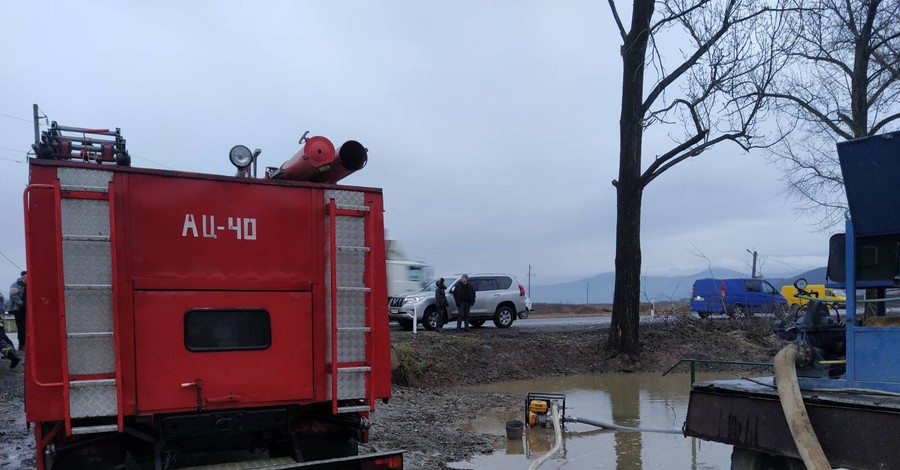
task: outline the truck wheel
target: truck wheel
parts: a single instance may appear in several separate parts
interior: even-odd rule
[[[431,331],[436,330],[440,322],[439,317],[438,309],[432,306],[427,309],[426,310],[423,315],[422,323],[425,329]]]
[[[470,324],[473,328],[474,327],[478,328],[483,326],[485,322],[485,320],[470,320]]]
[[[731,470],[769,470],[772,468],[771,463],[772,457],[768,454],[761,452],[739,447],[734,447],[731,458]]]
[[[705,311],[697,311],[698,316],[701,318],[705,318],[709,317],[710,313],[711,312]]]
[[[403,329],[409,331],[413,330],[413,325],[411,320],[398,320],[398,322]]]
[[[746,310],[744,306],[740,304],[735,304],[732,308],[731,315],[735,317],[749,316],[749,314]]]
[[[303,458],[305,462],[328,459],[354,456],[358,455],[358,442],[355,436],[347,438],[341,435],[336,435],[332,433],[326,433],[321,436],[309,437],[301,440],[301,447]]]
[[[511,326],[514,321],[515,313],[511,307],[504,305],[499,307],[495,314],[493,322],[499,328],[507,328]]]
[[[771,467],[776,470],[804,470],[806,469],[805,465],[802,460],[794,458],[781,456],[773,458]]]

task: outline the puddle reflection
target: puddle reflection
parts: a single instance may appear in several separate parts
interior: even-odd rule
[[[500,383],[475,388],[475,390],[525,396],[529,392],[566,393],[566,415],[597,419],[625,426],[680,429],[685,419],[689,390],[689,377],[685,374],[662,377],[658,374],[603,374]],[[668,434],[614,432],[579,423],[568,423],[565,427],[561,451],[540,468],[641,470],[672,468],[702,470],[730,468],[731,446]],[[472,460],[448,464],[451,468],[498,469],[523,469],[553,447],[555,438],[552,429],[526,428],[522,439],[508,441],[492,454],[475,456]],[[505,436],[505,421],[513,419],[523,419],[524,410],[509,410],[501,413],[485,413],[463,429]],[[700,380],[723,378],[718,375],[703,375]]]

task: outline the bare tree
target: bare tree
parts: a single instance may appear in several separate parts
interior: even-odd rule
[[[630,29],[626,31],[613,0],[608,1],[622,38],[623,78],[620,131],[619,176],[613,183],[617,191],[616,270],[613,310],[608,345],[611,351],[636,356],[639,352],[639,311],[641,256],[640,231],[643,189],[668,169],[721,143],[730,142],[745,150],[761,145],[756,125],[766,109],[765,91],[777,71],[771,39],[778,26],[773,13],[778,10],[762,0],[633,0]],[[671,147],[644,166],[642,162],[644,132],[653,125],[664,128],[672,140]],[[684,43],[678,60],[668,57],[678,54],[664,53],[672,43]],[[649,87],[645,80],[648,64],[652,82]],[[652,21],[657,9],[661,14],[660,20]]]
[[[842,223],[846,206],[843,183],[834,143],[897,129],[900,119],[900,0],[788,0],[798,10],[785,18],[780,56],[785,59],[785,67],[766,95],[775,99],[780,134],[787,137],[771,149],[783,171],[787,191],[797,199],[799,211],[816,215],[823,230]]]

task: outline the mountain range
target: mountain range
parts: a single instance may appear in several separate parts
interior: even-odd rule
[[[529,296],[534,302],[575,304],[594,303],[611,303],[613,299],[615,273],[607,272],[585,279],[550,285],[533,285]],[[721,278],[747,278],[747,274],[724,268],[714,268],[688,275],[678,276],[641,276],[641,301],[682,300],[689,299],[693,284],[696,279],[712,277]],[[787,284],[792,284],[797,279],[804,276],[810,284],[824,284],[826,268],[821,267],[793,275],[767,279],[777,290]]]

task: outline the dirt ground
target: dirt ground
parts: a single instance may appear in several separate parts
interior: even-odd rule
[[[702,320],[681,315],[663,316],[641,327],[642,352],[638,361],[632,362],[620,357],[612,357],[603,349],[608,328],[600,326],[574,326],[542,328],[477,328],[467,333],[422,331],[418,332],[392,331],[392,342],[400,367],[395,371],[393,396],[388,404],[378,404],[372,416],[371,441],[360,447],[362,451],[406,449],[406,469],[446,468],[446,463],[464,460],[475,454],[491,452],[503,436],[475,433],[464,430],[479,413],[519,409],[523,397],[470,391],[465,386],[503,381],[589,373],[661,372],[681,358],[701,358],[758,361],[770,360],[780,346],[765,320]],[[23,411],[23,367],[9,371],[6,360],[0,363],[0,468],[32,470],[34,466],[34,447],[32,434],[26,432]],[[564,311],[550,312],[546,314],[573,315]]]
[[[23,405],[24,401],[24,363],[20,364],[16,369],[8,369],[9,362],[5,360],[0,360],[0,469],[30,469],[35,468],[34,454],[35,450],[33,432],[26,429]]]
[[[611,316],[612,310],[612,304],[569,304],[547,303],[535,303],[531,315],[541,318],[576,317],[581,316],[594,316],[607,317]],[[657,313],[689,313],[690,307],[687,302],[666,301],[653,304],[647,303],[640,304],[640,313],[643,315],[651,313],[651,309],[655,309]]]

